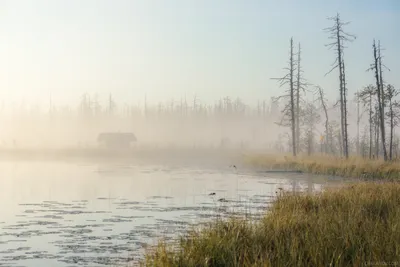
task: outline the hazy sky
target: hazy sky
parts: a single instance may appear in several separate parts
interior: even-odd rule
[[[294,1],[242,0],[93,0],[0,0],[0,101],[11,102],[48,103],[50,94],[56,104],[77,104],[82,93],[97,93],[103,102],[111,92],[119,102],[143,103],[144,95],[152,102],[163,100],[178,99],[186,94],[190,100],[196,93],[202,101],[212,101],[226,95],[242,97],[246,102],[254,103],[259,99],[268,99],[279,92],[278,84],[269,78],[281,76],[288,57],[289,40],[292,35],[296,43],[301,42],[303,49],[303,64],[306,78],[313,83],[322,85],[330,97],[336,98],[338,84],[336,72],[324,77],[335,57],[334,52],[324,47],[328,35],[322,30],[332,23],[325,19],[339,11],[344,21],[352,21],[346,30],[357,35],[357,40],[350,44],[345,53],[349,89],[351,95],[359,88],[373,82],[372,73],[365,72],[372,59],[372,38],[380,39],[385,51],[385,63],[392,71],[385,73],[386,80],[400,88],[400,0],[340,0],[336,1],[314,0]]]

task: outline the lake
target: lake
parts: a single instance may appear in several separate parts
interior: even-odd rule
[[[188,227],[209,221],[218,216],[242,215],[260,217],[272,202],[280,188],[299,191],[306,190],[312,191],[319,190],[327,183],[328,179],[293,173],[264,173],[246,168],[235,162],[215,160],[211,158],[199,160],[193,156],[192,160],[148,160],[78,161],[20,160],[0,162],[0,200],[2,206],[0,220],[0,266],[126,266],[139,261],[147,245],[154,245],[159,238],[172,239],[184,234]]]

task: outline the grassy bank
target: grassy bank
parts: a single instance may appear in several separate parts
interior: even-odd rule
[[[149,251],[143,265],[148,266],[364,266],[380,262],[400,264],[400,183],[369,183],[359,183],[339,189],[332,188],[316,195],[293,195],[286,193],[282,193],[263,219],[257,223],[237,219],[226,222],[220,221],[213,222],[207,227],[201,230],[191,232],[174,247],[162,243],[153,251]]]
[[[344,177],[359,178],[378,180],[400,181],[400,162],[396,161],[389,162],[385,162],[382,160],[372,160],[354,157],[346,160],[341,158],[319,155],[310,157],[306,156],[290,157],[292,156],[263,155],[247,155],[244,159],[246,164],[252,166],[260,168],[295,170],[316,174],[340,176]]]

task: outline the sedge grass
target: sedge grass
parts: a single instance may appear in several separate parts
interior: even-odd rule
[[[207,228],[191,232],[176,245],[172,246],[162,241],[154,250],[148,251],[142,266],[279,266],[364,266],[382,262],[393,265],[400,265],[400,184],[388,182],[362,182],[340,188],[330,188],[318,194],[300,194],[282,193],[262,220],[255,222],[242,219],[220,220],[212,222]]]
[[[246,164],[257,167],[266,168],[292,170],[296,170],[314,174],[329,175],[345,177],[358,178],[370,180],[400,181],[400,162],[396,161],[370,160],[357,157],[351,157],[347,159],[336,157],[319,155],[315,156],[299,156],[297,157],[277,155],[247,155],[244,159]]]

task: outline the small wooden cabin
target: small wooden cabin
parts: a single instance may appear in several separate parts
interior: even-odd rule
[[[110,132],[106,133],[100,133],[98,136],[97,140],[100,146],[110,148],[128,148],[130,147],[132,143],[136,142],[137,140],[136,136],[132,133],[128,132],[129,133],[113,132]]]

